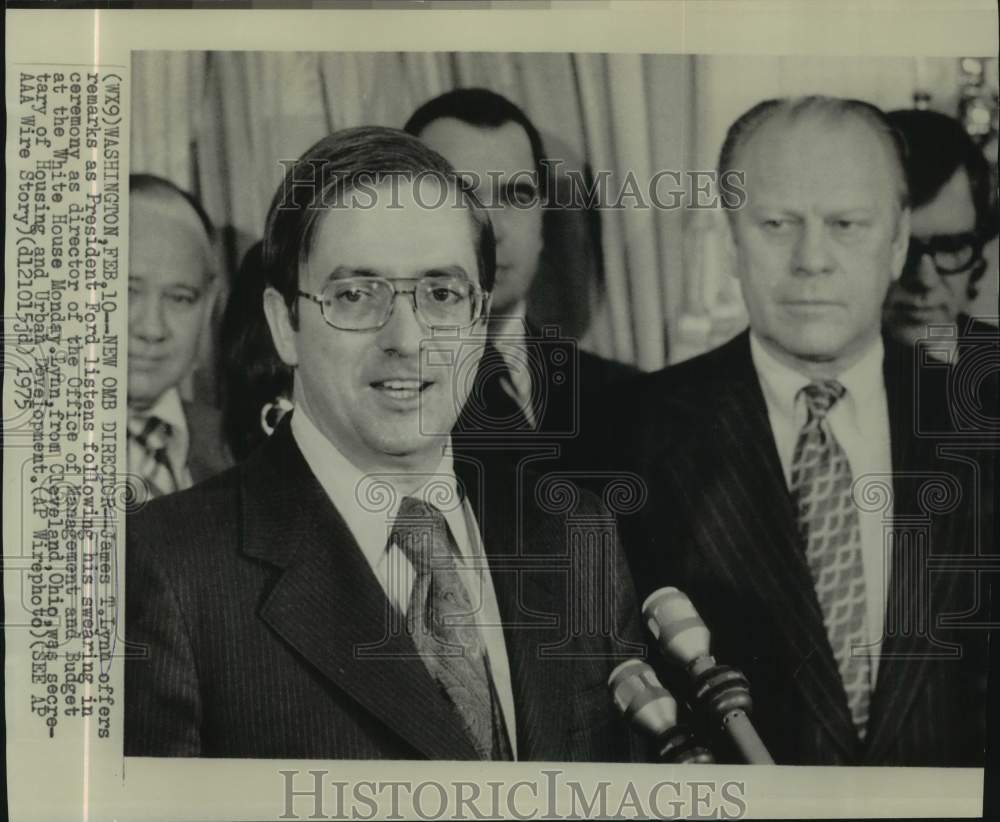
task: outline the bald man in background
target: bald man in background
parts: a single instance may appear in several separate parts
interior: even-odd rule
[[[129,342],[128,355],[128,471],[133,479],[142,479],[150,496],[160,496],[187,488],[232,464],[223,444],[219,412],[207,404],[182,400],[179,385],[193,371],[215,292],[215,269],[212,251],[212,225],[204,211],[191,196],[167,180],[150,175],[140,174],[130,176]]]

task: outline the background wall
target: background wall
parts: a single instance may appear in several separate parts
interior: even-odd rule
[[[284,172],[278,160],[296,158],[315,141],[335,129],[366,123],[400,127],[420,103],[455,86],[486,86],[519,103],[542,131],[549,157],[563,159],[565,167],[610,172],[609,190],[618,190],[631,170],[638,181],[648,181],[658,169],[712,169],[727,125],[752,104],[778,94],[825,93],[863,98],[885,109],[912,107],[915,91],[929,94],[929,107],[956,115],[962,76],[960,60],[949,58],[834,58],[604,54],[136,52],[133,56],[132,170],[165,175],[197,195],[223,233],[222,266],[231,273],[245,250],[260,236],[268,204]],[[629,208],[601,210],[598,218],[579,211],[553,215],[547,226],[547,250],[542,273],[530,298],[529,313],[542,322],[558,322],[589,349],[651,370],[696,353],[735,334],[746,323],[736,284],[725,269],[725,222],[715,210]],[[991,262],[978,303],[981,314],[997,314],[997,242],[989,250]],[[997,88],[997,60],[984,62],[987,87]]]

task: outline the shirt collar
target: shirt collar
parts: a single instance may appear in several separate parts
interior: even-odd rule
[[[390,533],[403,498],[389,483],[384,475],[367,474],[356,467],[316,426],[301,407],[290,416],[292,433],[309,467],[346,523],[370,565],[375,568],[383,561]],[[437,469],[425,475],[427,479],[417,490],[406,496],[416,496],[443,511],[448,519],[455,511],[461,511],[462,501],[454,471],[450,448],[446,448]]]
[[[500,351],[505,347],[524,346],[527,333],[526,306],[525,302],[521,302],[497,319],[493,326],[493,337],[494,343]]]
[[[172,466],[178,470],[186,466],[189,448],[189,433],[186,416],[178,389],[173,387],[162,394],[150,408],[141,412],[130,411],[129,416],[133,419],[146,420],[153,417],[160,419],[171,427],[171,436],[167,445],[167,454]]]
[[[767,402],[788,418],[794,418],[799,391],[813,380],[778,360],[751,330],[750,337],[751,356]],[[847,390],[842,402],[854,413],[865,407],[884,390],[883,370],[884,346],[881,336],[876,336],[874,341],[856,362],[835,377]]]

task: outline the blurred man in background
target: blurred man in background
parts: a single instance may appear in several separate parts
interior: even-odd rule
[[[171,182],[151,175],[139,174],[130,176],[130,221],[128,391],[128,474],[143,481],[150,495],[159,496],[181,490],[226,468],[230,462],[224,446],[218,410],[203,403],[184,401],[179,386],[193,372],[215,291],[211,222],[195,200]]]
[[[997,235],[998,221],[989,167],[979,148],[956,119],[930,110],[897,110],[887,116],[906,144],[905,166],[912,208],[910,251],[900,279],[892,286],[885,307],[885,322],[892,335],[907,345],[929,337],[929,326],[952,326],[952,339],[959,341],[972,335],[997,334],[997,328],[970,317],[966,311],[977,293],[977,284],[988,266],[983,256],[984,245]],[[935,328],[934,340],[946,338]]]
[[[576,434],[589,396],[606,391],[636,373],[635,369],[579,349],[575,342],[558,333],[544,333],[526,318],[528,292],[537,274],[544,241],[544,211],[550,186],[544,146],[538,129],[521,109],[503,96],[482,88],[458,88],[422,104],[403,127],[445,157],[459,172],[475,175],[477,195],[488,209],[497,237],[497,281],[493,303],[490,335],[496,350],[487,349],[473,393],[460,427],[498,431],[537,431],[542,434]]]

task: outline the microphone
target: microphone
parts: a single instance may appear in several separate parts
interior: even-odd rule
[[[736,747],[744,761],[751,764],[774,764],[773,760],[753,726],[748,714],[752,711],[752,700],[747,679],[741,672],[731,667],[717,664],[715,658],[709,654],[710,633],[688,597],[676,588],[666,587],[653,592],[643,603],[642,612],[648,627],[666,657],[686,669],[692,679],[696,700],[702,709],[714,717]]]
[[[677,722],[677,703],[666,688],[662,686],[650,665],[638,659],[629,659],[616,667],[610,674],[608,682],[616,706],[627,720],[655,742],[658,762],[696,764],[712,764],[715,760],[709,751],[696,743],[693,736],[685,726]]]

